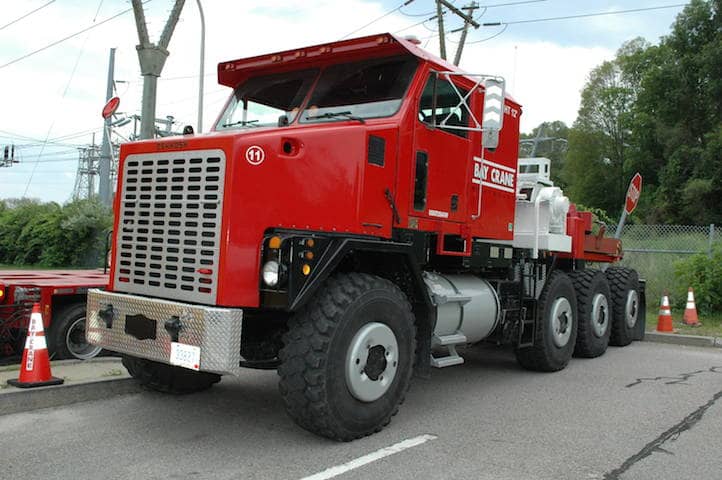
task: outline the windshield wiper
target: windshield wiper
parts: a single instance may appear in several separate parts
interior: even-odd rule
[[[221,125],[224,127],[227,127],[239,125],[244,126],[258,126],[252,124],[259,122],[257,121],[259,120],[255,119],[254,120],[250,120],[246,121],[242,120]]]
[[[361,123],[365,124],[365,120],[358,116],[353,115],[350,111],[344,111],[340,112],[327,112],[319,115],[311,116],[306,117],[307,120],[320,119],[332,118],[341,117],[345,117],[351,120],[355,120]]]

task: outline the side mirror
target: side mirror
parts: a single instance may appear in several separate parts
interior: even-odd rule
[[[484,99],[482,123],[482,147],[492,149],[497,147],[499,142],[499,134],[503,125],[505,84],[503,78],[488,78],[483,81],[484,87]]]

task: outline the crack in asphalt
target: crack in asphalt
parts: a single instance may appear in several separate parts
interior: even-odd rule
[[[682,373],[672,377],[668,376],[646,377],[637,378],[635,382],[625,385],[626,388],[630,388],[643,383],[647,381],[651,382],[663,380],[671,380],[664,383],[668,385],[677,384],[681,384],[690,385],[684,382],[697,375],[703,373],[722,373],[722,366],[713,366],[706,370],[698,370],[691,372]]]
[[[681,421],[644,446],[639,452],[633,455],[623,462],[621,466],[605,474],[602,478],[605,480],[619,480],[621,475],[628,471],[630,468],[640,461],[656,452],[662,452],[668,454],[674,454],[662,447],[668,440],[675,441],[684,432],[694,427],[702,418],[708,409],[714,405],[722,396],[722,391],[719,391],[706,403],[688,415]]]

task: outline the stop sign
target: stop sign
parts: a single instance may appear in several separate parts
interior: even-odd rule
[[[642,186],[642,177],[640,173],[636,173],[630,182],[628,190],[626,195],[625,210],[627,214],[631,214],[637,206],[639,198],[641,194]]]
[[[119,106],[120,100],[118,97],[112,97],[106,104],[103,108],[101,113],[103,118],[106,119],[110,118],[115,112]]]

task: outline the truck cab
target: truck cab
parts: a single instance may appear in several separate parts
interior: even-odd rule
[[[428,369],[464,363],[456,348],[491,338],[521,350],[543,348],[536,339],[537,306],[556,263],[553,248],[573,259],[584,255],[583,242],[573,242],[566,225],[569,205],[540,197],[531,211],[552,214],[540,232],[539,215],[528,220],[515,218],[518,202],[526,201],[517,185],[520,106],[506,92],[499,76],[467,73],[419,48],[416,43],[387,33],[219,63],[218,81],[234,90],[210,133],[131,143],[121,146],[110,288],[89,294],[87,336],[89,342],[123,354],[131,375],[158,389],[186,391],[210,387],[224,374],[242,375],[242,367],[278,368],[283,398],[292,417],[304,428],[343,441],[369,434],[387,423],[404,395],[412,374],[428,375]],[[555,311],[561,354],[538,362],[537,369],[558,370],[568,363],[576,336],[576,301],[569,299]],[[568,279],[559,274],[553,295],[575,295]],[[583,221],[577,220],[576,236],[585,237]],[[524,239],[516,238],[517,223],[524,223]],[[536,361],[530,353],[522,361],[533,368]],[[610,262],[619,258],[616,250],[605,258]]]

